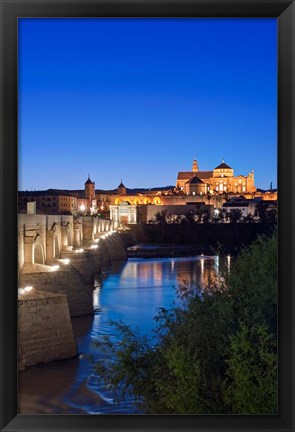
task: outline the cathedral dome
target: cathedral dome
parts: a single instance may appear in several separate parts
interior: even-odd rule
[[[226,163],[223,162],[214,169],[232,169],[231,167],[226,164]]]
[[[222,163],[215,168],[213,172],[213,177],[233,177],[234,173],[234,170],[222,160]]]

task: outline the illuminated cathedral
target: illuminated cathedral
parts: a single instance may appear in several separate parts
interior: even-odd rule
[[[220,193],[255,193],[257,189],[254,184],[254,169],[247,176],[241,175],[235,176],[233,168],[226,164],[224,161],[211,171],[199,171],[197,160],[194,159],[191,171],[182,171],[178,172],[176,184],[176,190],[182,191],[186,194],[192,195],[196,195]]]

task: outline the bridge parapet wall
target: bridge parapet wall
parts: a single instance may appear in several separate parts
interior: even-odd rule
[[[81,218],[75,221],[72,215],[51,215],[29,214],[19,214],[18,221],[18,269],[20,272],[25,264],[31,264],[35,263],[40,264],[49,264],[59,257],[62,250],[71,249],[73,246],[78,248],[82,245],[83,235]]]
[[[96,221],[95,234],[98,234],[102,232],[108,232],[117,228],[117,224],[113,220],[107,219],[95,218]]]
[[[60,257],[62,252],[80,248],[92,244],[93,240],[103,234],[115,230],[117,227],[115,221],[89,216],[84,216],[76,218],[70,215],[51,215],[29,214],[20,214],[18,220],[18,258],[19,270],[20,272],[25,264],[52,264],[54,260]]]
[[[87,244],[88,243],[98,236],[102,233],[109,232],[116,229],[117,227],[116,223],[112,220],[99,218],[91,216],[83,216],[81,219],[83,235],[82,242],[83,240],[83,244]]]
[[[91,242],[94,238],[94,234],[96,230],[97,223],[96,222],[96,218],[90,217],[83,217],[82,220],[83,240],[83,244],[86,244]]]

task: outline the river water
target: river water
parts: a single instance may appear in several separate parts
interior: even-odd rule
[[[109,321],[122,321],[134,328],[138,327],[141,333],[150,335],[155,325],[154,318],[159,307],[169,307],[177,300],[176,287],[183,284],[205,286],[210,281],[214,281],[221,277],[219,257],[215,256],[193,256],[195,257],[150,259],[130,258],[126,261],[114,263],[110,268],[105,269],[101,279],[96,281],[96,288],[93,295],[94,307],[96,311],[93,317],[81,317],[72,319],[73,329],[78,345],[79,357],[77,358],[29,368],[19,374],[19,412],[23,414],[81,414],[133,414],[138,412],[134,407],[131,398],[118,406],[113,400],[112,395],[105,385],[99,383],[93,371],[93,366],[86,355],[90,353],[97,359],[102,355],[92,345],[93,341],[100,340],[104,335],[108,335],[114,340],[118,340],[119,336]],[[230,268],[230,256],[225,261],[225,268],[228,272]]]

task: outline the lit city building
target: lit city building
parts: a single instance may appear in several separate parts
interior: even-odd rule
[[[257,190],[254,184],[254,169],[247,176],[239,175],[234,177],[234,170],[223,161],[223,162],[211,171],[199,171],[197,160],[193,161],[192,171],[182,171],[178,173],[176,184],[176,189],[184,191],[186,194],[211,193],[253,193]]]
[[[241,175],[235,176],[233,168],[223,162],[211,171],[199,171],[198,161],[194,159],[191,171],[179,171],[177,177],[176,186],[171,186],[148,189],[130,189],[126,187],[122,180],[116,189],[110,190],[95,189],[95,182],[91,180],[89,174],[82,190],[66,190],[50,189],[46,191],[21,191],[18,196],[19,208],[20,213],[27,212],[27,204],[35,201],[36,213],[51,214],[97,215],[108,218],[116,222],[128,224],[147,223],[162,209],[173,215],[184,215],[194,208],[193,213],[200,212],[200,208],[205,208],[212,215],[214,209],[231,209],[240,207],[243,215],[254,214],[254,209],[258,199],[269,203],[277,201],[277,191],[271,188],[267,191],[257,189],[254,183],[254,169],[246,176]],[[29,211],[34,211],[33,206]]]

